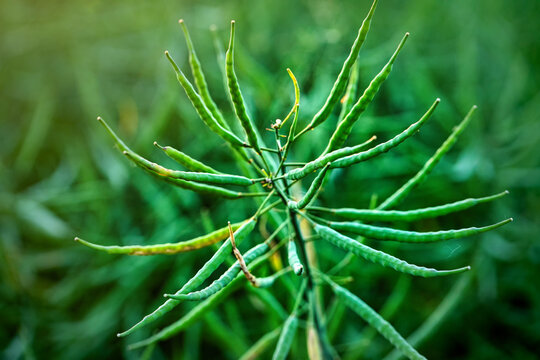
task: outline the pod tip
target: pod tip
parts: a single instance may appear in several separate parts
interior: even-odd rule
[[[169,54],[168,50],[165,50],[164,53],[167,57]]]
[[[441,100],[440,98],[437,98],[435,102],[439,103]]]
[[[231,20],[231,24],[235,24],[235,20]]]
[[[410,36],[410,32],[406,32],[405,35],[406,37]]]
[[[183,19],[179,19],[178,22],[179,24],[183,24],[184,22],[184,20]]]
[[[509,194],[509,190],[505,190],[504,193],[505,194]]]
[[[80,238],[76,237],[74,239],[75,242],[79,242],[80,240]]]

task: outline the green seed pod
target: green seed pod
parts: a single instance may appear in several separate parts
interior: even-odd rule
[[[182,28],[185,38],[189,53],[189,61],[190,65],[197,89],[205,105],[210,111],[212,115],[222,127],[228,130],[230,129],[222,114],[211,97],[201,64],[194,49],[187,27],[181,18],[179,22]]]
[[[282,329],[276,348],[273,355],[272,360],[285,360],[290,350],[293,340],[295,336],[298,325],[298,319],[295,313],[292,313],[285,322]]]
[[[440,101],[440,99],[437,99],[427,112],[423,115],[421,119],[411,125],[401,133],[397,135],[393,138],[370,149],[362,152],[344,155],[343,154],[351,150],[343,151],[346,149],[354,149],[352,148],[347,148],[336,150],[328,154],[324,155],[300,168],[294,169],[286,173],[284,177],[291,180],[298,180],[308,175],[312,172],[324,166],[327,162],[322,162],[323,159],[329,159],[335,157],[339,157],[332,161],[331,168],[346,167],[350,166],[359,162],[365,161],[384,153],[397,146],[410,137],[415,134],[418,129],[429,119]]]
[[[230,254],[232,250],[231,242],[227,239],[216,252],[197,272],[182,288],[175,293],[175,295],[186,294],[194,290],[198,287],[203,284],[206,279],[211,276],[216,269],[223,263]],[[179,301],[173,299],[169,299],[151,313],[147,315],[140,321],[126,331],[117,335],[120,337],[126,336],[138,329],[160,318],[179,304]],[[234,235],[237,243],[241,241],[255,229],[256,222],[254,219],[250,219],[235,231]],[[173,329],[174,325],[170,328]]]
[[[234,45],[235,25],[235,21],[231,21],[231,30],[229,47],[226,53],[226,69],[227,81],[230,95],[234,106],[235,112],[247,136],[249,143],[259,155],[261,151],[256,133],[252,121],[248,116],[244,101],[234,69]]]
[[[470,270],[470,266],[452,270],[437,270],[429,268],[421,267],[411,264],[381,251],[379,251],[360,243],[353,239],[343,235],[328,227],[317,224],[314,224],[315,231],[325,240],[344,250],[348,251],[367,260],[395,270],[400,272],[423,277],[430,277],[443,276],[455,274]]]
[[[313,181],[308,190],[302,199],[298,201],[294,201],[290,200],[288,201],[287,206],[292,209],[302,209],[308,205],[314,198],[318,192],[323,182],[327,172],[330,167],[331,163],[327,163],[326,165],[320,172]]]
[[[167,254],[173,254],[195,250],[212,245],[227,238],[229,234],[228,227],[224,227],[208,234],[189,240],[176,243],[169,243],[153,245],[118,246],[104,246],[88,242],[77,237],[74,240],[91,248],[111,254],[144,255]],[[232,224],[233,229],[236,230],[243,224],[241,223]]]
[[[231,199],[236,199],[248,197],[267,196],[267,193],[245,193],[233,191],[219,187],[201,184],[185,180],[163,177],[161,173],[164,168],[143,158],[134,152],[129,148],[124,143],[100,116],[97,120],[102,124],[117,144],[121,151],[138,165],[140,166],[151,174],[163,180],[179,187],[200,193],[214,196],[218,196]]]
[[[200,117],[207,126],[226,141],[232,145],[241,147],[247,145],[232,133],[221,126],[204,103],[200,95],[195,90],[192,85],[171,57],[168,51],[164,53],[176,72],[178,81],[179,81]]]
[[[454,230],[450,230],[431,232],[419,232],[399,230],[391,228],[381,227],[363,224],[355,222],[329,222],[328,226],[335,230],[349,232],[369,238],[379,240],[386,240],[404,242],[434,242],[460,238],[477,234],[489,231],[511,222],[513,218],[510,218],[495,224],[479,228],[475,227]]]
[[[192,292],[185,294],[165,294],[165,297],[181,301],[186,300],[192,301],[199,300],[203,300],[218,292],[230,284],[240,272],[240,264],[237,260],[222,276],[213,282],[207,287],[201,290]],[[267,251],[269,247],[266,243],[262,243],[249,250],[244,256],[245,263],[248,264]]]
[[[405,211],[391,210],[377,210],[361,209],[345,208],[333,209],[318,207],[308,207],[309,211],[321,212],[352,220],[369,221],[413,221],[441,216],[455,212],[465,210],[476,205],[498,199],[507,194],[508,190],[495,195],[479,198],[471,198],[443,205],[419,209]]]
[[[163,151],[168,156],[186,168],[192,171],[199,172],[203,172],[215,174],[222,174],[222,173],[210,167],[180,151],[170,146],[161,147],[157,142],[154,142],[154,145]]]
[[[411,125],[404,131],[393,138],[371,149],[355,155],[351,155],[340,159],[332,163],[331,167],[334,168],[347,167],[360,162],[365,161],[386,152],[400,144],[408,138],[415,134],[418,130],[430,117],[436,108],[441,99],[437,99],[427,112],[423,115],[421,119]]]
[[[135,153],[126,151],[123,153],[137,165],[154,173],[165,178],[214,184],[225,185],[249,186],[255,183],[255,181],[242,176],[226,174],[216,174],[200,172],[189,172],[169,169],[149,161]]]
[[[342,301],[352,310],[367,322],[370,326],[374,328],[385,338],[405,355],[410,359],[420,360],[425,358],[415,349],[396,331],[392,325],[383,318],[373,309],[358,297],[346,289],[334,283],[331,283],[332,288],[337,297]]]
[[[378,137],[374,136],[365,142],[355,146],[351,147],[345,147],[341,149],[332,152],[320,157],[306,164],[301,168],[294,169],[286,173],[285,177],[292,180],[298,180],[323,167],[328,163],[347,156],[359,153],[363,149]]]
[[[405,43],[410,33],[406,33],[391,58],[378,75],[374,78],[366,89],[363,94],[338,126],[332,136],[323,154],[333,151],[339,148],[344,144],[350,133],[353,126],[360,116],[371,102],[378,91],[383,82],[386,80],[390,73],[394,62]]]
[[[458,137],[464,130],[470,121],[477,107],[473,106],[460,124],[455,128],[451,134],[445,141],[440,148],[438,148],[434,155],[429,159],[418,173],[393,194],[377,207],[380,209],[387,209],[396,205],[412,191],[412,189],[422,182],[429,174],[442,158],[451,148],[456,141]]]
[[[171,337],[190,326],[226,299],[229,295],[240,287],[244,283],[245,279],[244,277],[237,277],[232,283],[221,291],[208,298],[188,312],[188,313],[172,324],[166,327],[154,335],[153,335],[148,338],[130,345],[127,349],[131,350],[143,347]],[[175,305],[180,302],[170,299],[172,300],[167,300],[166,304],[173,301]],[[119,335],[127,334],[127,332]]]
[[[324,105],[314,117],[306,128],[299,133],[296,137],[300,136],[304,133],[315,128],[326,120],[331,113],[335,105],[342,96],[346,88],[351,72],[353,66],[357,60],[359,52],[367,36],[370,26],[372,17],[376,8],[378,0],[374,0],[371,7],[358,32],[357,36],[337,78]]]
[[[303,271],[303,266],[300,261],[297,251],[296,245],[293,238],[288,243],[288,261],[295,274],[299,276],[302,275]]]

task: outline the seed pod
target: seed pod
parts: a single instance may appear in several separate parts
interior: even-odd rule
[[[331,167],[334,168],[347,167],[360,162],[365,161],[386,152],[400,144],[408,138],[415,134],[418,129],[429,119],[440,101],[440,99],[437,99],[427,112],[423,115],[421,119],[411,125],[404,131],[393,138],[371,149],[355,155],[351,155],[340,159],[332,163]]]
[[[192,85],[171,57],[168,51],[164,53],[176,72],[178,81],[179,81],[200,117],[207,126],[231,145],[241,147],[246,144],[235,135],[221,126],[204,103],[200,95],[195,90]]]
[[[397,271],[417,276],[426,277],[432,277],[456,274],[469,270],[470,266],[452,270],[437,270],[429,268],[421,267],[411,264],[381,251],[379,251],[360,243],[353,239],[343,235],[328,227],[317,224],[314,224],[314,229],[322,238],[338,247],[343,249],[374,263],[377,263],[383,266],[392,268]]]
[[[357,60],[359,52],[367,36],[370,26],[372,17],[376,8],[378,0],[374,0],[371,7],[358,32],[357,36],[337,78],[323,107],[317,113],[306,128],[299,133],[296,137],[297,137],[309,130],[313,129],[325,121],[329,116],[335,105],[342,96],[346,88],[349,77],[353,66]]]
[[[227,227],[224,227],[208,234],[189,240],[176,243],[169,243],[153,245],[116,246],[104,246],[85,241],[77,237],[74,240],[91,248],[111,254],[144,255],[167,254],[173,254],[195,250],[212,245],[227,238],[229,233]],[[233,229],[236,230],[243,224],[241,223],[232,224]]]
[[[141,341],[132,344],[127,348],[131,350],[143,347],[171,337],[190,326],[223,301],[233,292],[239,288],[244,283],[245,278],[241,277],[237,277],[232,283],[221,291],[208,298],[199,304],[178,320],[172,324],[166,327],[157,333]],[[178,301],[170,299],[165,304],[172,302],[176,305]],[[127,335],[127,332],[119,335]]]
[[[176,292],[175,295],[186,294],[194,290],[205,282],[213,273],[226,259],[230,255],[232,248],[230,241],[225,241],[216,252],[181,289]],[[177,305],[178,305],[179,301],[173,299],[169,299],[150,314],[146,315],[143,319],[126,331],[117,335],[120,337],[126,336],[138,329],[154,321],[163,316]],[[235,231],[234,235],[237,243],[241,241],[255,229],[256,222],[254,219],[250,219]],[[175,327],[171,325],[170,330],[175,329]],[[166,330],[164,333],[168,333]]]
[[[385,338],[405,355],[410,359],[426,359],[415,349],[396,331],[392,325],[383,318],[373,309],[358,297],[346,289],[334,283],[331,283],[332,288],[337,297],[347,305],[352,310],[367,322],[370,326],[374,328]]]
[[[239,262],[237,260],[221,277],[213,282],[207,287],[201,290],[192,292],[185,294],[165,294],[165,297],[181,301],[186,300],[194,301],[195,300],[203,300],[223,289],[224,287],[228,286],[241,271]],[[248,264],[268,250],[270,248],[265,242],[256,246],[247,252],[244,257],[244,261]]]
[[[249,186],[255,183],[255,181],[242,176],[226,174],[217,174],[201,172],[189,172],[169,169],[155,163],[151,162],[137,154],[132,152],[125,151],[124,154],[137,165],[144,169],[149,170],[157,175],[171,179],[178,179],[182,180],[223,185],[228,185]]]
[[[284,324],[275,350],[273,355],[272,360],[285,360],[290,350],[298,325],[298,319],[295,313],[292,313],[287,319]]]
[[[297,251],[296,245],[293,238],[288,243],[288,260],[289,264],[292,268],[295,274],[299,276],[303,273],[303,266],[300,261],[299,258]]]
[[[327,163],[326,165],[320,172],[313,181],[308,190],[302,199],[298,201],[294,201],[290,200],[288,201],[287,206],[292,209],[302,209],[308,205],[314,198],[318,192],[323,182],[327,172],[331,164],[332,163]]]
[[[222,114],[211,97],[201,64],[194,49],[187,27],[181,18],[179,22],[182,28],[185,38],[189,53],[189,61],[190,65],[197,89],[205,105],[210,111],[212,115],[222,127],[230,131],[230,129]]]
[[[360,116],[371,102],[382,84],[390,74],[394,61],[404,45],[410,33],[406,33],[391,58],[378,75],[374,78],[366,89],[363,94],[342,121],[338,125],[329,142],[323,154],[336,150],[342,146],[351,132],[353,126]]]
[[[378,206],[378,209],[387,209],[396,205],[406,196],[410,193],[412,189],[422,182],[429,174],[442,158],[451,148],[456,141],[458,137],[464,130],[470,121],[477,107],[474,105],[459,125],[455,128],[451,134],[445,141],[440,148],[438,148],[434,155],[427,161],[419,172],[399,189]]]
[[[341,149],[332,152],[320,157],[306,164],[301,168],[294,169],[288,172],[284,175],[287,179],[296,180],[300,179],[319,169],[323,167],[328,163],[347,156],[359,153],[359,152],[378,137],[373,136],[365,142],[355,146],[351,147],[345,147]]]
[[[181,165],[192,171],[199,172],[203,172],[215,174],[222,174],[222,173],[199,161],[176,149],[170,146],[161,147],[157,142],[154,142],[154,145],[160,149],[165,152],[166,155],[177,162]]]
[[[508,190],[495,195],[479,198],[471,198],[443,205],[419,209],[405,211],[391,210],[377,210],[363,209],[343,208],[333,209],[318,207],[308,207],[309,211],[321,212],[352,220],[369,221],[413,221],[441,216],[455,212],[467,209],[475,205],[495,200],[507,194]]]
[[[252,121],[248,116],[244,101],[234,69],[234,45],[235,25],[235,21],[231,21],[231,30],[229,47],[226,53],[226,69],[227,81],[230,95],[234,106],[235,112],[247,136],[249,143],[259,155],[261,151],[256,133]]]
[[[115,141],[120,149],[123,153],[148,172],[165,181],[182,188],[205,194],[233,199],[237,199],[246,197],[267,196],[267,193],[245,193],[233,191],[219,187],[201,184],[184,180],[165,177],[159,173],[164,171],[164,168],[143,158],[134,152],[129,148],[124,143],[100,116],[97,120],[103,125],[111,136]]]
[[[512,221],[512,218],[494,224],[480,228],[474,227],[455,230],[450,230],[431,232],[421,232],[407,231],[384,227],[373,226],[355,222],[329,222],[328,225],[335,230],[349,232],[369,238],[379,240],[387,240],[413,243],[418,242],[434,242],[460,238],[486,232],[492,230]]]

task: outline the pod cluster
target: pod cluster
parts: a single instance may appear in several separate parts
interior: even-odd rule
[[[470,266],[447,270],[438,270],[410,263],[363,243],[363,239],[416,243],[435,242],[478,235],[509,223],[509,219],[487,226],[424,232],[396,229],[393,225],[446,215],[501,198],[508,192],[412,210],[393,210],[417,185],[424,181],[434,167],[449,150],[470,121],[476,107],[471,110],[415,176],[378,205],[366,209],[324,207],[316,203],[333,169],[354,166],[388,152],[416,134],[434,114],[440,99],[436,99],[420,119],[392,137],[376,144],[375,135],[363,143],[345,145],[355,125],[391,74],[393,65],[409,37],[407,32],[386,63],[359,97],[358,87],[360,50],[368,34],[377,4],[375,0],[360,27],[351,49],[322,107],[317,111],[306,110],[315,114],[299,132],[300,90],[292,70],[286,69],[294,87],[294,102],[283,118],[264,127],[249,113],[235,68],[235,21],[231,22],[229,44],[225,54],[218,49],[218,58],[222,59],[223,78],[234,113],[234,120],[224,115],[213,100],[200,62],[184,21],[179,21],[186,40],[189,63],[194,82],[190,81],[169,52],[165,52],[180,85],[208,130],[226,143],[238,164],[239,174],[226,173],[216,165],[209,165],[171,146],[154,145],[179,165],[177,170],[156,163],[140,155],[128,147],[105,120],[98,118],[121,152],[132,163],[157,179],[210,198],[241,199],[251,198],[256,208],[245,220],[188,240],[154,245],[101,245],[77,238],[78,242],[93,249],[111,254],[143,255],[174,254],[217,246],[212,256],[180,289],[165,295],[167,299],[161,305],[119,336],[127,336],[161,318],[183,301],[196,301],[200,302],[178,320],[148,338],[132,344],[131,348],[143,347],[171,337],[203,317],[236,290],[245,287],[283,319],[282,325],[266,334],[243,355],[247,359],[259,355],[274,343],[273,359],[287,359],[299,326],[306,326],[309,334],[314,334],[310,345],[323,359],[336,358],[337,354],[326,335],[326,318],[320,314],[321,304],[315,290],[319,286],[328,286],[335,295],[335,299],[351,309],[406,356],[412,359],[424,359],[390,323],[357,296],[319,269],[311,258],[305,226],[311,226],[314,237],[351,256],[412,276],[431,277],[453,275],[468,271]],[[323,123],[334,121],[335,129],[317,158],[300,163],[286,162],[296,142]],[[277,283],[285,283],[294,294],[288,311],[269,289]],[[275,231],[263,239],[255,230],[264,216],[266,225]],[[261,127],[271,132],[270,140],[260,132]],[[219,276],[214,275],[223,264],[228,268]],[[336,120],[332,114],[337,106],[342,107]],[[281,262],[280,254],[284,254],[288,264]],[[234,127],[229,121],[239,122]]]

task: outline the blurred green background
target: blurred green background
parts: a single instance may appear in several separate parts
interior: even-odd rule
[[[172,145],[217,167],[233,166],[227,148],[203,126],[182,91],[162,53],[166,49],[187,69],[186,50],[177,20],[182,17],[188,25],[217,103],[232,117],[223,88],[209,27],[215,23],[222,45],[227,39],[230,19],[237,19],[238,73],[252,114],[262,129],[291,108],[292,90],[285,68],[293,69],[302,90],[301,122],[305,125],[325,99],[371,2],[365,1],[152,1],[1,1],[0,5],[0,273],[0,350],[5,359],[140,358],[141,351],[126,351],[126,345],[151,334],[158,326],[153,326],[126,340],[115,337],[162,302],[162,293],[177,289],[209,256],[210,250],[175,256],[121,257],[97,253],[72,242],[75,235],[104,244],[133,244],[177,241],[198,235],[213,225],[245,218],[254,205],[206,198],[159,183],[128,164],[94,118],[103,115],[136,151],[157,161],[167,162],[151,142]],[[397,273],[364,263],[351,265],[343,273],[355,277],[349,288],[378,310],[393,293],[396,309],[386,315],[406,337],[422,325],[435,310],[447,314],[418,348],[429,358],[536,358],[540,342],[539,242],[540,182],[540,90],[540,2],[535,0],[423,1],[380,0],[369,36],[360,54],[360,84],[364,88],[387,60],[405,31],[412,33],[387,82],[355,129],[349,143],[361,141],[374,134],[385,140],[419,117],[438,96],[443,100],[432,122],[410,141],[382,158],[351,170],[335,172],[320,201],[329,206],[367,206],[372,193],[384,199],[420,168],[474,103],[480,107],[474,120],[449,155],[400,208],[411,209],[510,190],[505,198],[460,214],[414,225],[421,230],[484,225],[512,216],[515,223],[475,238],[424,247],[389,245],[388,251],[416,263],[443,268],[471,263],[475,270],[464,278],[402,279]],[[156,346],[151,358],[237,358],[247,347],[280,322],[252,306],[244,290],[186,332]],[[334,345],[347,358],[381,358],[392,349],[383,339],[371,335],[360,318],[348,316],[335,331]],[[335,122],[330,121],[297,144],[292,160],[305,161],[322,151]],[[175,321],[188,307],[180,307],[157,325]],[[324,265],[334,262],[330,248],[320,256]],[[298,359],[305,355],[300,342],[292,352]],[[238,340],[232,347],[227,336],[233,331]],[[277,287],[278,300],[288,295]]]

